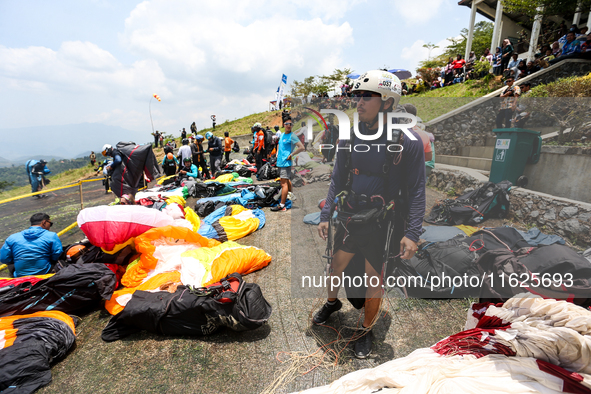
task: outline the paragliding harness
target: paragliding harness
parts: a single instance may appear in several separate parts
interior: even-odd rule
[[[339,149],[342,155],[346,155],[344,159],[344,167],[348,174],[347,182],[344,189],[335,198],[331,207],[330,215],[332,219],[335,207],[337,211],[336,224],[344,227],[345,233],[343,243],[350,234],[359,234],[371,224],[381,224],[385,226],[387,236],[384,251],[383,265],[381,274],[383,278],[391,273],[394,267],[388,263],[398,257],[390,251],[392,242],[402,237],[404,233],[405,215],[407,203],[407,196],[406,185],[403,181],[402,189],[397,196],[393,196],[389,201],[381,195],[368,196],[363,194],[357,194],[351,190],[354,175],[365,175],[383,178],[385,185],[392,166],[398,164],[401,160],[402,152],[391,152],[386,149],[386,157],[381,172],[373,172],[363,171],[356,168],[351,169],[351,153],[350,148],[351,144],[348,140],[343,149]],[[322,258],[326,260],[325,275],[330,275],[332,271],[333,248],[331,224],[329,224],[326,253]],[[362,210],[357,212],[351,212],[354,206],[372,205],[377,201],[381,201],[381,206]],[[403,138],[401,130],[394,130],[392,141],[397,144],[402,144]]]
[[[240,150],[240,149],[239,145],[237,141],[234,141],[234,143],[232,149],[235,153],[239,152]]]
[[[110,172],[104,173],[103,171],[104,167],[108,165],[109,161],[110,160],[106,159],[95,169],[98,172],[103,172],[104,179],[103,177],[102,183],[105,188],[105,193],[108,193],[110,189],[111,174]]]
[[[41,165],[41,161],[29,160],[26,164],[26,170],[29,182],[32,185],[31,176],[36,176],[38,183],[38,191],[42,190],[44,187],[50,183],[50,180],[45,177],[43,171],[45,164]],[[45,195],[37,195],[38,198],[45,197]],[[36,164],[31,165],[31,162],[35,162]]]

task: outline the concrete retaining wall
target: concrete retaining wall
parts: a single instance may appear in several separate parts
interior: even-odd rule
[[[539,162],[534,165],[530,164],[526,166],[524,173],[528,178],[529,182],[527,188],[533,190],[557,196],[585,202],[591,202],[591,159],[591,148],[579,148],[559,146],[543,146]]]
[[[494,137],[492,130],[496,128],[495,121],[500,105],[501,100],[497,96],[501,94],[502,88],[494,92],[428,122],[426,126],[428,131],[434,134],[436,138],[435,145],[437,153],[444,155],[458,155],[461,148],[467,146],[486,146],[486,137]],[[518,85],[529,80],[533,86],[550,83],[560,78],[572,76],[582,76],[591,72],[591,61],[580,59],[569,59],[551,66],[547,69],[518,81]],[[548,132],[547,128],[553,126],[553,121],[543,114],[534,112],[527,125],[528,129],[537,130],[543,133]]]
[[[525,189],[513,188],[510,193],[511,209],[509,219],[527,228],[535,226],[545,233],[550,234],[556,234],[566,239],[572,244],[585,248],[591,247],[591,203],[577,201]],[[434,169],[429,177],[427,184],[447,192],[455,191],[455,195],[460,195],[472,190],[481,186],[482,182],[464,172]],[[427,214],[429,213],[432,207],[427,207]]]

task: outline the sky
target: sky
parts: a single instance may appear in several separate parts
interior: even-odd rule
[[[149,136],[151,132],[150,109],[155,128],[173,134],[195,121],[199,130],[210,126],[210,116],[215,113],[219,122],[267,110],[284,73],[289,83],[313,75],[328,75],[336,68],[351,68],[356,72],[385,67],[415,70],[419,61],[427,58],[428,52],[422,45],[431,41],[439,46],[431,55],[441,53],[448,37],[458,36],[460,30],[468,25],[470,10],[453,0],[375,1],[347,0],[243,0],[239,1],[161,0],[136,1],[122,0],[0,0],[0,130],[27,127],[41,127],[88,123],[96,123],[119,127]],[[155,92],[162,98],[161,103],[150,99]],[[51,138],[60,138],[59,131],[54,131]]]

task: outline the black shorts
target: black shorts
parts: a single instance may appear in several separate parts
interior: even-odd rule
[[[381,224],[375,223],[358,228],[349,227],[348,237],[343,223],[338,222],[336,232],[334,238],[334,254],[339,250],[349,253],[360,254],[370,263],[377,273],[381,273],[383,267],[385,247],[387,236],[387,221]]]

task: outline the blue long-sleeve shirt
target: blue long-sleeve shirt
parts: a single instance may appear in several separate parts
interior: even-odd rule
[[[122,162],[122,157],[119,151],[114,149],[111,155],[113,159],[111,164],[109,166],[111,170],[113,170],[119,166]]]
[[[186,176],[191,177],[198,178],[199,174],[198,168],[196,165],[192,164],[191,163],[190,169],[186,167],[181,167],[179,171],[181,170],[183,171],[187,171],[187,172]]]
[[[56,262],[62,252],[62,244],[56,233],[47,231],[39,226],[32,226],[26,230],[9,236],[0,250],[0,261],[5,264],[9,264],[14,263],[15,269],[15,277],[31,275],[40,275],[48,273],[54,262]]]
[[[353,175],[351,189],[355,194],[364,194],[368,196],[379,195],[383,196],[387,202],[397,196],[405,182],[408,195],[408,221],[405,236],[416,243],[419,239],[421,234],[426,202],[424,150],[421,138],[413,131],[416,141],[409,138],[405,135],[402,143],[403,149],[400,163],[391,163],[386,182],[381,176],[368,175],[383,172],[383,165],[386,159],[386,146],[392,144],[387,138],[385,130],[377,141],[363,141],[356,139],[352,132],[350,170],[357,169],[362,173],[358,175]],[[342,150],[337,155],[326,202],[321,212],[321,222],[329,221],[331,206],[337,195],[345,188],[349,174],[344,167],[347,154]],[[360,144],[368,145],[370,149],[366,152],[356,152],[353,147]],[[359,129],[362,134],[375,134],[375,130],[369,132],[364,123],[359,123]],[[339,141],[339,150],[345,147],[347,141]],[[361,210],[361,207],[353,207],[353,211]]]

